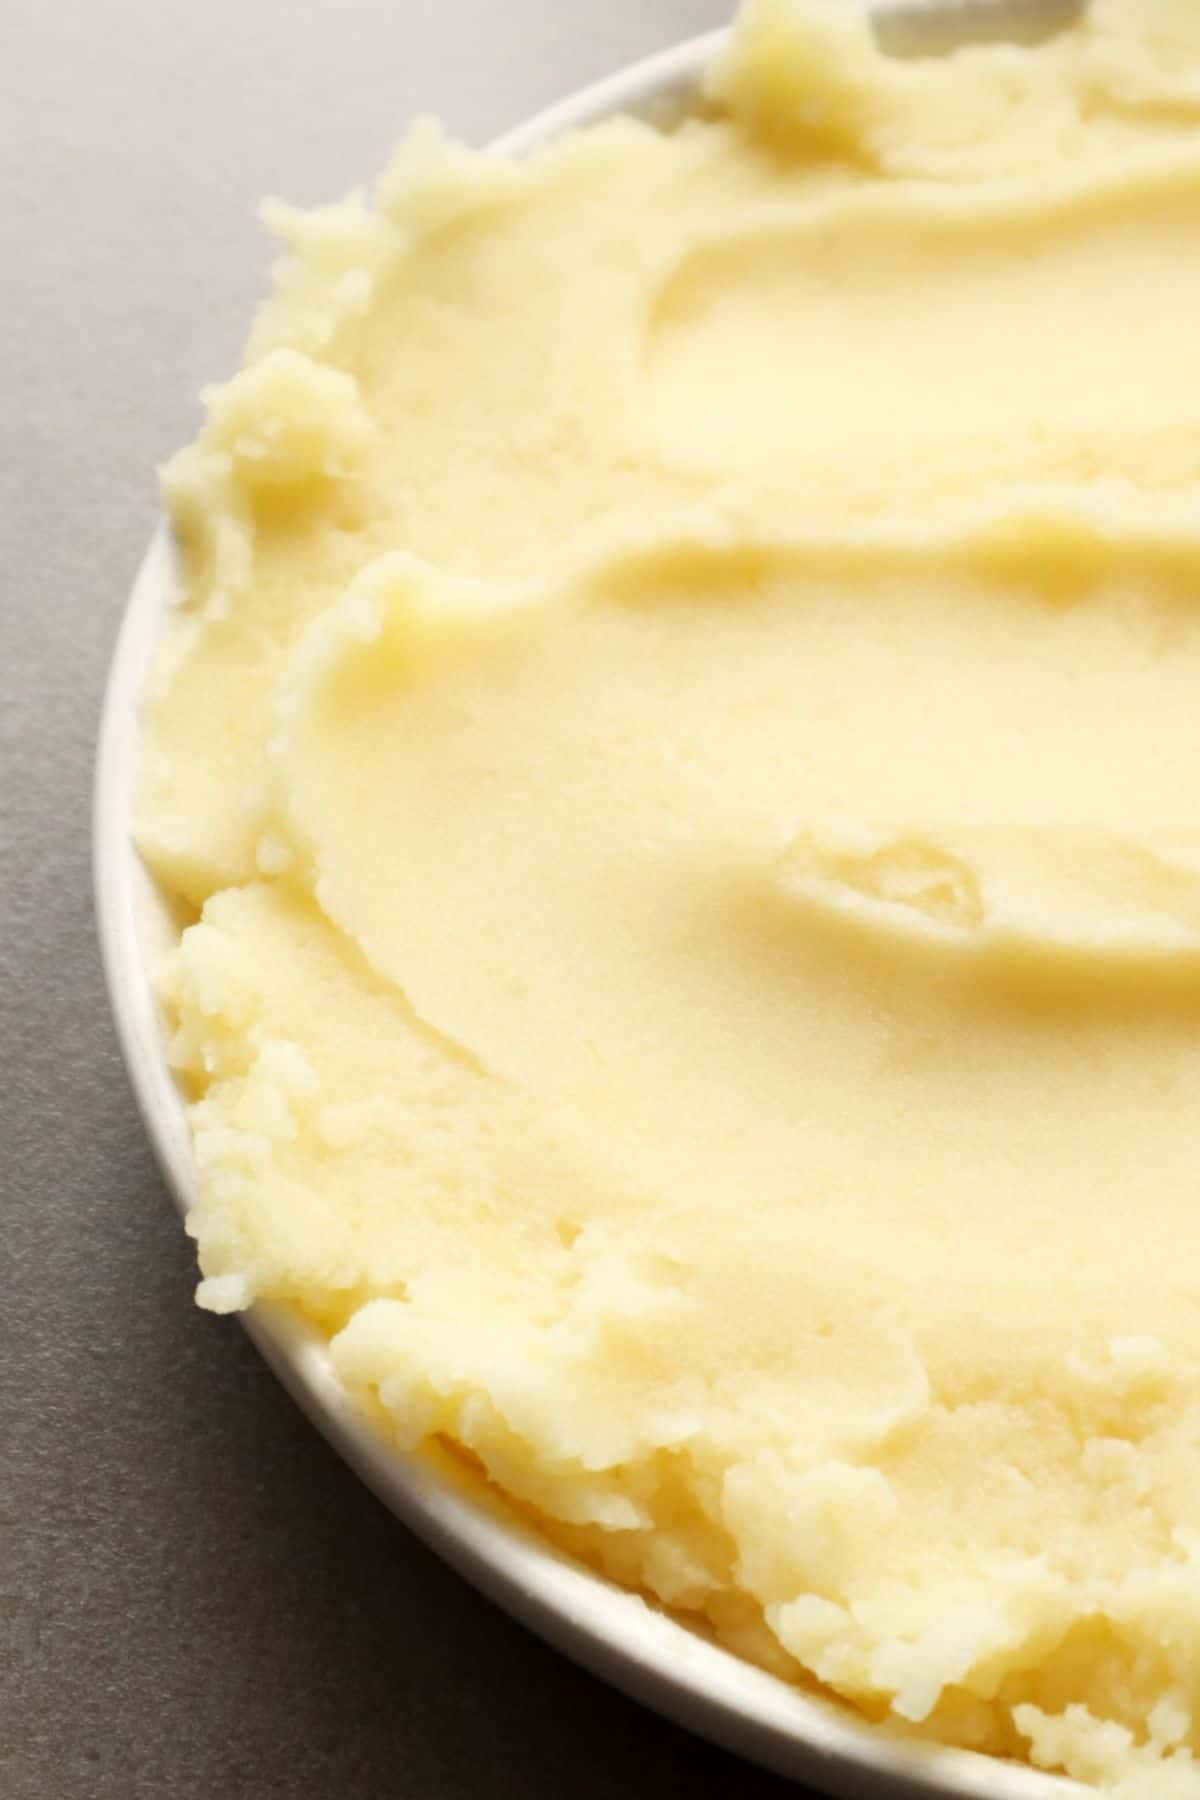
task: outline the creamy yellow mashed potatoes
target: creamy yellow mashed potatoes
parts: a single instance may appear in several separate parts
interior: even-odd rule
[[[138,841],[164,887],[196,916],[163,978],[173,1062],[189,1091],[202,1198],[192,1218],[211,1308],[288,1300],[329,1332],[336,1369],[413,1446],[437,1436],[465,1449],[563,1545],[793,1679],[812,1680],[893,1727],[1110,1783],[1200,1790],[1200,1007],[1200,9],[1163,0],[1096,0],[1086,21],[1039,48],[978,47],[939,61],[888,61],[854,12],[750,0],[696,115],[668,132],[621,119],[513,163],[414,129],[368,201],[266,215],[289,249],[238,376],[207,396],[207,423],[165,474],[186,577],[146,697]]]

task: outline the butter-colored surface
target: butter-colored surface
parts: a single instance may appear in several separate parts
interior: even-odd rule
[[[1200,1784],[1200,1045],[1200,22],[1190,5],[1098,0],[1086,24],[1037,49],[991,46],[932,62],[887,62],[853,13],[751,0],[699,115],[668,134],[621,120],[512,165],[414,129],[374,194],[312,215],[268,209],[290,250],[238,377],[210,395],[207,426],[165,475],[186,575],[147,693],[138,841],[167,891],[200,915],[162,976],[175,1065],[193,1100],[203,1302],[224,1311],[264,1296],[294,1301],[330,1333],[337,1369],[415,1445],[436,1434],[462,1446],[562,1544],[795,1680],[814,1680],[893,1728],[1032,1760],[1094,1782],[1200,1793]]]

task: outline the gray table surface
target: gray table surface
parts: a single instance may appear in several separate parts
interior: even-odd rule
[[[268,190],[302,202],[331,198],[374,172],[412,111],[437,110],[456,132],[480,143],[562,93],[674,40],[723,21],[721,0],[0,0],[0,991],[0,1793],[4,1800],[154,1796],[405,1796],[420,1800],[489,1800],[493,1796],[783,1795],[784,1787],[657,1720],[560,1659],[451,1575],[356,1482],[293,1407],[235,1326],[194,1310],[192,1257],[150,1158],[117,1054],[99,974],[90,896],[89,793],[100,696],[119,615],[156,510],[154,466],[194,431],[200,383],[230,371],[270,260],[254,204]]]

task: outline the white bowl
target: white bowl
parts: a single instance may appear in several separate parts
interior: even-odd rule
[[[286,1308],[259,1304],[242,1321],[260,1352],[321,1432],[395,1514],[472,1583],[555,1646],[637,1699],[731,1750],[826,1791],[841,1794],[978,1796],[980,1800],[1047,1800],[1075,1789],[1073,1784],[970,1752],[905,1741],[758,1669],[558,1553],[509,1515],[496,1498],[446,1464],[407,1455],[356,1409],[332,1372],[324,1339]],[[171,536],[164,522],[155,533],[135,584],[116,646],[102,717],[95,790],[94,833],[95,897],[104,970],[120,1045],[147,1132],[176,1203],[185,1215],[195,1197],[196,1177],[183,1102],[167,1066],[151,971],[176,935],[168,908],[136,854],[131,835],[134,778],[138,757],[138,697],[174,575]],[[686,100],[724,35],[713,32],[638,63],[554,106],[503,139],[497,147],[513,154],[618,112],[658,118]]]

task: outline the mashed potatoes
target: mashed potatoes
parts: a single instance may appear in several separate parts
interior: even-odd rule
[[[196,916],[163,978],[174,1064],[189,1092],[202,1199],[192,1216],[210,1307],[292,1301],[329,1333],[337,1369],[415,1446],[437,1434],[464,1448],[563,1545],[788,1676],[815,1681],[892,1726],[1110,1783],[1200,1794],[1200,1014],[1200,24],[1190,2],[1097,0],[1088,21],[1038,49],[989,46],[922,63],[887,61],[850,11],[750,0],[698,115],[669,133],[621,119],[511,164],[414,128],[374,193],[319,212],[267,211],[289,250],[235,380],[209,394],[206,426],[165,474],[186,576],[147,694],[138,841],[162,884]]]

